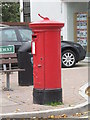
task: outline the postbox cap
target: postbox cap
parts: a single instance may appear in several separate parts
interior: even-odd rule
[[[60,28],[59,29],[63,27],[64,25],[64,23],[62,23],[55,21],[50,20],[48,17],[44,17],[39,14],[38,14],[42,19],[43,17],[43,20],[36,22],[29,23],[29,27],[33,29],[36,28],[34,29],[39,29],[52,28],[53,27],[54,28],[58,28],[56,29]]]

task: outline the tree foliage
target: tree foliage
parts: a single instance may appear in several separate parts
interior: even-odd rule
[[[11,2],[3,2],[2,5],[2,22],[19,22],[20,20],[20,15],[19,11],[20,5],[19,3]]]

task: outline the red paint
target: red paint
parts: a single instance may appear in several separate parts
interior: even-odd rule
[[[57,22],[53,21],[48,20],[50,19],[45,19],[39,22],[31,23],[30,22],[29,27],[32,28],[32,32],[33,31],[35,36],[32,36],[32,40],[35,41],[35,54],[33,56],[33,70],[34,84],[34,88],[37,89],[54,89],[61,88],[61,45],[60,34],[61,28],[65,25],[62,23]]]

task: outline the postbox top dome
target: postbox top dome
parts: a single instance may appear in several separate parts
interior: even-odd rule
[[[37,29],[35,28],[47,28],[52,27],[56,28],[56,27],[60,29],[61,28],[64,26],[64,23],[62,23],[55,21],[50,20],[48,17],[44,17],[39,14],[38,15],[42,18],[44,19],[38,22],[33,22],[29,24],[29,27],[33,29],[33,28]]]

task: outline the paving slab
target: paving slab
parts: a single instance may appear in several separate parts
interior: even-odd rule
[[[33,86],[23,86],[23,87],[18,85],[18,73],[16,72],[12,74],[10,80],[11,78],[10,84],[11,82],[11,89],[12,87],[13,91],[2,91],[4,90],[0,89],[0,94],[1,95],[0,99],[0,103],[3,103],[0,106],[1,111],[2,109],[1,115],[15,114],[19,114],[26,113],[28,115],[32,114],[32,112],[36,112],[36,113],[44,111],[53,110],[55,113],[55,110],[61,111],[61,109],[74,109],[71,107],[75,107],[74,108],[78,105],[80,105],[87,102],[87,100],[82,96],[79,93],[80,88],[84,85],[88,83],[88,69],[89,71],[88,64],[86,63],[80,63],[75,66],[77,67],[71,68],[62,68],[62,78],[61,76],[62,83],[62,87],[63,93],[62,91],[63,97],[63,104],[61,105],[55,106],[43,105],[33,104]],[[2,73],[0,77],[1,81],[1,87],[2,89],[5,85],[5,75],[3,74],[2,76]]]

